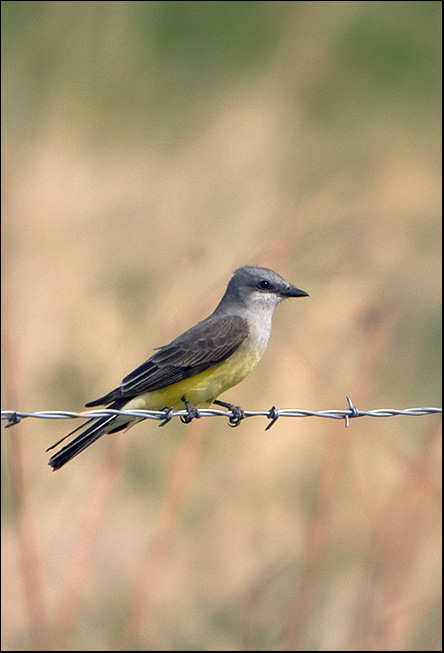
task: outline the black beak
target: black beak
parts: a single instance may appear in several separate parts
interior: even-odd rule
[[[297,287],[290,285],[287,286],[287,287],[280,291],[280,295],[284,298],[291,297],[300,297],[309,296],[309,294],[305,291],[297,288]]]

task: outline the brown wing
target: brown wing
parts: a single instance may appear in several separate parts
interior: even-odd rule
[[[221,362],[233,354],[248,335],[248,323],[243,317],[231,315],[222,317],[211,316],[196,325],[168,344],[159,348],[150,358],[125,377],[119,387],[102,397],[85,405],[92,406],[106,404],[116,400],[123,399],[128,400],[142,393],[157,390],[197,374],[216,364]]]

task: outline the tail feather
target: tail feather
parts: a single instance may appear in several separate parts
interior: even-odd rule
[[[93,424],[87,428],[70,442],[49,458],[48,464],[55,470],[58,469],[89,446],[106,433],[118,431],[127,427],[129,423],[120,424],[111,429],[110,426],[118,417],[113,415],[102,417],[95,419]],[[108,407],[118,409],[122,407],[121,402],[116,402]]]

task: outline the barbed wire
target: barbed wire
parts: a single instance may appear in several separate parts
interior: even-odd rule
[[[348,408],[316,411],[301,409],[277,409],[274,405],[271,409],[256,411],[242,411],[242,419],[251,417],[262,416],[268,418],[271,422],[266,426],[267,431],[280,417],[315,417],[344,420],[347,428],[350,418],[367,417],[420,416],[431,414],[442,413],[442,409],[433,407],[420,407],[401,409],[393,409],[387,408],[367,410],[361,410],[354,406],[352,400],[347,395]],[[121,415],[136,418],[140,420],[149,419],[160,421],[160,426],[164,425],[172,419],[177,417],[186,422],[190,421],[189,414],[186,410],[173,411],[170,407],[160,411],[146,410],[117,410],[109,408],[105,408],[79,412],[63,411],[39,411],[33,412],[11,411],[1,411],[1,420],[7,420],[6,428],[18,423],[24,418],[51,419],[67,419],[80,418],[87,419]],[[231,410],[208,409],[198,409],[196,418],[215,417],[227,417],[231,426],[237,426],[240,420],[238,412]]]

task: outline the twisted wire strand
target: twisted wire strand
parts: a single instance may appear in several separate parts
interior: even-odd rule
[[[271,420],[267,428],[270,428],[280,417],[315,417],[344,420],[347,427],[351,418],[364,417],[421,416],[431,414],[442,413],[442,409],[434,407],[419,407],[400,409],[385,408],[368,410],[361,410],[354,406],[351,399],[347,397],[348,409],[335,409],[315,411],[294,408],[286,409],[277,409],[274,405],[271,409],[256,411],[243,411],[245,418],[251,417],[262,416]],[[161,411],[143,410],[118,410],[107,408],[79,412],[63,411],[42,411],[28,412],[9,410],[1,411],[1,420],[7,420],[6,427],[10,427],[25,418],[50,419],[97,418],[115,415],[122,415],[142,419],[153,419],[165,423],[174,418],[187,416],[187,410],[173,411],[168,407]],[[224,417],[230,419],[236,418],[232,410],[199,409],[198,418],[209,417]]]

